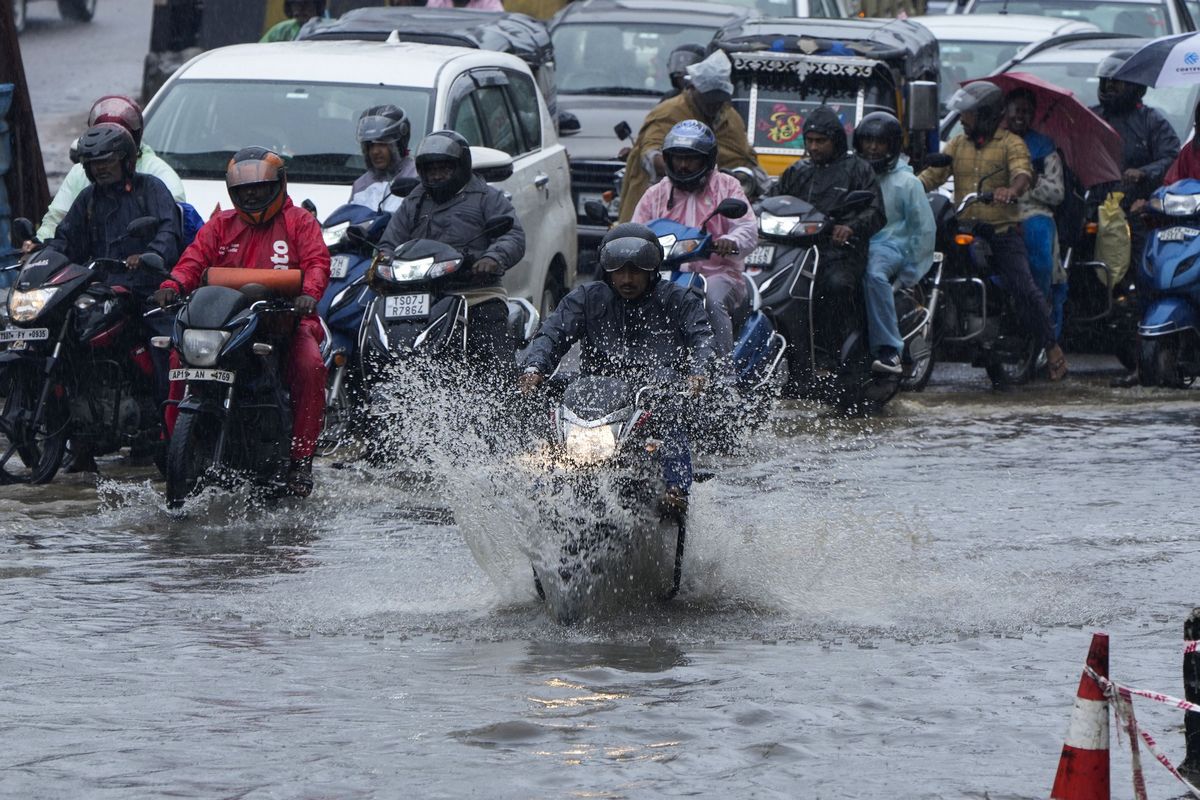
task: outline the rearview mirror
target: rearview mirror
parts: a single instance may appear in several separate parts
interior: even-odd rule
[[[398,175],[390,183],[389,190],[392,195],[397,197],[404,198],[408,196],[420,183],[419,179],[411,177],[400,176]]]
[[[724,217],[734,219],[743,217],[749,211],[747,203],[737,198],[726,198],[720,202],[715,213]]]
[[[910,131],[927,131],[936,130],[939,124],[938,103],[938,83],[931,81],[913,81],[908,86],[908,95],[906,107],[906,118]]]
[[[154,237],[160,225],[160,221],[157,217],[149,216],[137,217],[129,223],[126,228],[126,236],[129,238],[138,239],[147,241]]]
[[[166,273],[165,264],[161,255],[152,252],[148,252],[140,255],[140,266],[144,269],[151,271],[162,273]]]
[[[607,225],[609,221],[606,207],[602,202],[595,200],[589,200],[584,203],[584,215],[588,222],[598,225]]]
[[[27,218],[19,217],[12,220],[12,234],[13,244],[18,247],[26,241],[35,239],[36,233],[33,223]]]
[[[317,208],[314,202],[310,199],[306,198],[301,204],[301,207],[310,213],[315,217],[318,217]]]
[[[618,139],[622,140],[629,139],[632,134],[632,130],[630,126],[627,122],[623,121],[615,125],[613,129]]]
[[[557,125],[559,136],[571,136],[579,133],[581,129],[581,125],[577,116],[569,111],[559,111],[557,117]]]
[[[510,155],[500,150],[479,146],[471,146],[472,170],[485,181],[491,183],[503,182],[513,175],[513,163]]]

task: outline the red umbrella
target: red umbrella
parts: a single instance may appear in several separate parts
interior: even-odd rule
[[[1028,73],[1010,72],[967,81],[963,85],[980,80],[993,83],[1006,93],[1022,88],[1032,91],[1036,100],[1036,113],[1031,128],[1050,138],[1062,152],[1067,165],[1076,175],[1085,187],[1121,180],[1120,162],[1122,147],[1120,136],[1111,126],[1077,99],[1072,92]]]

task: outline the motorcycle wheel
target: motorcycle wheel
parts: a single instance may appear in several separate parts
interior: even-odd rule
[[[1180,388],[1183,384],[1178,368],[1178,341],[1173,337],[1154,337],[1141,340],[1138,361],[1139,380],[1142,386],[1161,386],[1171,388]]]
[[[906,351],[911,352],[911,346],[921,340],[926,349],[924,354],[911,359],[911,365],[900,380],[900,387],[901,391],[919,392],[925,389],[932,374],[936,361],[933,344],[927,338],[931,331],[927,331],[911,340],[906,347]]]
[[[39,372],[29,370],[27,374],[15,376],[3,410],[3,418],[9,426],[9,437],[22,463],[28,470],[27,474],[12,474],[6,464],[3,469],[9,480],[37,484],[48,483],[54,478],[64,459],[70,419],[66,401],[51,391],[40,424],[33,427],[23,423],[13,424],[9,422],[17,417],[32,416],[39,398],[43,378]]]
[[[329,456],[348,444],[355,432],[355,417],[361,411],[352,400],[346,386],[343,381],[336,396],[330,399],[326,406],[322,429],[317,444],[317,455]]]
[[[181,508],[185,500],[203,488],[203,479],[208,470],[214,466],[215,449],[219,433],[218,422],[215,418],[193,413],[180,414],[168,447],[166,471],[166,492],[168,509]]]
[[[1118,346],[1114,354],[1118,359],[1121,364],[1128,372],[1138,368],[1139,364],[1139,348],[1136,340],[1132,340]]]
[[[92,20],[94,16],[97,4],[97,0],[58,0],[58,6],[60,14],[63,19],[83,22],[87,22]]]
[[[994,385],[998,387],[1022,385],[1030,381],[1034,373],[1040,349],[1032,337],[1025,334],[1013,334],[1004,337],[1009,345],[1003,348],[995,348],[989,355],[985,370]]]

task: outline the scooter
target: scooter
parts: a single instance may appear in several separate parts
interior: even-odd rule
[[[181,508],[186,500],[210,485],[232,490],[248,483],[268,499],[285,495],[293,426],[288,386],[284,378],[285,352],[296,322],[292,299],[301,294],[302,272],[298,270],[268,270],[210,268],[206,274],[208,284],[193,292],[177,315],[172,336],[154,338],[153,346],[177,350],[182,366],[170,371],[170,380],[187,382],[166,456],[166,502],[172,511]]]
[[[648,601],[671,598],[679,591],[686,538],[686,505],[663,505],[666,489],[661,458],[670,449],[671,433],[678,430],[682,394],[671,387],[645,386],[637,388],[617,378],[577,375],[572,379],[547,383],[549,429],[541,445],[527,460],[538,474],[532,490],[540,497],[549,538],[545,546],[531,554],[536,589],[554,618],[566,624]]]
[[[160,439],[161,419],[156,399],[154,366],[147,348],[139,314],[140,298],[120,280],[130,274],[124,260],[98,259],[78,265],[54,250],[42,249],[28,254],[8,298],[8,326],[0,332],[0,342],[6,346],[0,357],[8,389],[0,419],[0,428],[11,444],[0,456],[0,482],[45,483],[51,481],[62,464],[68,443],[93,456],[108,454],[126,445],[151,451]],[[158,218],[142,217],[132,221],[123,236],[135,241],[148,241],[160,225]],[[167,276],[162,259],[155,253],[142,254],[139,271]],[[13,223],[22,240],[33,240],[33,223],[21,218]]]
[[[1141,283],[1147,297],[1138,332],[1140,340],[1138,364],[1141,385],[1175,387],[1190,386],[1200,373],[1200,340],[1197,335],[1200,324],[1200,180],[1186,179],[1156,190],[1147,205],[1147,220],[1154,228],[1147,241],[1141,267]]]

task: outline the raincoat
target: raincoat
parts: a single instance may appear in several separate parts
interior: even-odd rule
[[[403,198],[391,194],[390,189],[391,181],[398,177],[418,178],[414,159],[409,155],[400,160],[398,169],[382,171],[369,169],[352,184],[349,203],[365,206],[377,211],[393,212],[401,205]]]
[[[910,165],[901,159],[890,171],[878,177],[886,213],[887,224],[869,240],[871,246],[887,241],[903,255],[905,264],[897,276],[904,286],[911,286],[920,280],[931,267],[935,244],[936,225],[923,185],[916,177]]]
[[[1126,187],[1125,202],[1127,206],[1136,199],[1147,199],[1154,190],[1161,185],[1166,172],[1180,152],[1180,141],[1172,126],[1159,111],[1139,103],[1133,109],[1123,113],[1109,113],[1100,105],[1091,106],[1091,110],[1105,120],[1120,134],[1122,142],[1121,170],[1136,168],[1144,173],[1143,179],[1134,187]]]
[[[725,105],[716,121],[706,119],[692,101],[690,92],[685,91],[682,95],[661,102],[646,116],[626,163],[626,170],[621,189],[620,222],[630,221],[641,198],[652,182],[649,166],[652,162],[654,154],[660,152],[666,136],[674,125],[688,119],[700,120],[711,127],[718,141],[718,166],[721,170],[742,167],[758,168],[757,156],[748,141],[745,121],[731,105]]]

